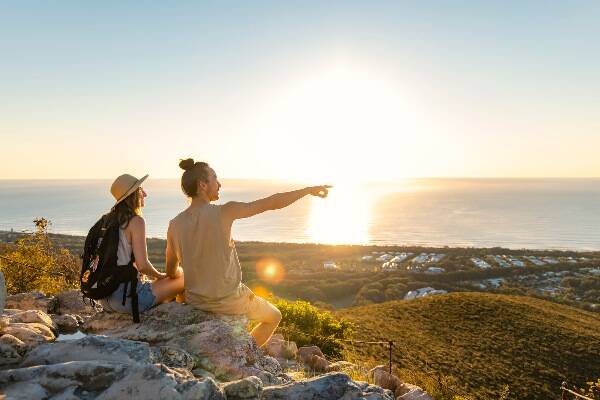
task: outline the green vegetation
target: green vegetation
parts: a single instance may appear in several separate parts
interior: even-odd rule
[[[366,340],[395,340],[393,356],[394,369],[400,377],[410,377],[419,385],[418,374],[424,372],[439,373],[461,391],[485,398],[498,398],[505,385],[509,385],[510,398],[523,399],[546,399],[559,397],[561,382],[565,380],[582,387],[586,381],[600,377],[600,316],[573,308],[527,297],[477,293],[453,293],[446,295],[427,297],[410,301],[390,302],[342,310],[334,314],[356,324],[356,338]],[[386,364],[387,356],[385,349],[368,346],[354,346],[351,350],[355,359],[370,364]]]
[[[278,329],[278,332],[282,333],[286,339],[296,342],[297,346],[318,345],[324,354],[334,359],[338,359],[342,356],[343,344],[342,340],[349,339],[353,332],[351,323],[347,320],[343,318],[335,318],[330,312],[321,310],[304,301],[299,301],[291,302],[282,299],[272,300],[275,305],[282,313],[282,320]]]
[[[7,290],[9,294],[32,291],[41,291],[48,294],[55,294],[66,289],[79,287],[80,260],[71,254],[68,249],[54,245],[47,233],[48,221],[42,217],[34,221],[37,230],[33,233],[21,236],[13,245],[6,245],[0,248],[0,269],[3,273],[6,281]]]

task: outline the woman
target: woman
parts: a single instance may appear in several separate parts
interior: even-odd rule
[[[171,300],[177,295],[183,292],[184,287],[183,272],[181,268],[174,269],[168,278],[166,274],[156,270],[148,258],[146,239],[145,221],[141,211],[145,204],[146,193],[141,185],[148,175],[138,179],[128,174],[124,174],[118,177],[111,186],[111,193],[117,201],[108,216],[119,224],[119,241],[117,255],[117,265],[127,265],[131,260],[131,256],[134,255],[134,265],[140,274],[156,279],[152,282],[143,282],[138,280],[137,285],[138,305],[140,313],[145,312],[155,305]],[[105,311],[132,313],[131,286],[123,282],[112,295],[98,301]],[[123,305],[124,289],[128,291]]]
[[[241,283],[242,274],[234,243],[231,237],[231,226],[236,219],[245,218],[267,211],[286,207],[308,194],[326,198],[329,186],[310,187],[290,192],[276,194],[266,198],[247,203],[241,202],[231,202],[221,205],[210,204],[218,199],[220,185],[214,170],[206,163],[188,159],[180,162],[180,166],[184,171],[181,180],[182,191],[191,199],[190,206],[170,221],[167,236],[167,276],[176,277],[179,264],[183,267],[185,278],[185,294],[186,302],[206,311],[224,314],[245,314],[249,319],[260,322],[251,332],[258,346],[264,345],[269,339],[281,320],[281,313],[276,307],[264,299],[254,294],[248,287]]]

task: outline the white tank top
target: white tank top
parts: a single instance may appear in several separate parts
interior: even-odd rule
[[[131,260],[132,249],[131,244],[127,241],[127,237],[124,230],[121,228],[119,228],[119,242],[117,252],[117,265],[127,265]]]

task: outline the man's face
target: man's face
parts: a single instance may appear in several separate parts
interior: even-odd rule
[[[221,186],[220,182],[218,181],[217,176],[215,172],[212,168],[208,168],[208,177],[207,182],[201,182],[200,184],[201,188],[206,194],[209,201],[215,201],[219,199],[219,190]]]

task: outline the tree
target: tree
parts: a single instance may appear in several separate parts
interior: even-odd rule
[[[79,282],[80,263],[77,257],[73,256],[67,249],[54,246],[49,237],[47,231],[50,222],[44,218],[38,218],[33,221],[36,227],[36,231],[17,240],[15,246],[4,248],[4,253],[0,255],[0,269],[4,274],[8,293],[13,294],[31,291],[41,291],[47,294],[54,294],[63,290],[77,287]]]

